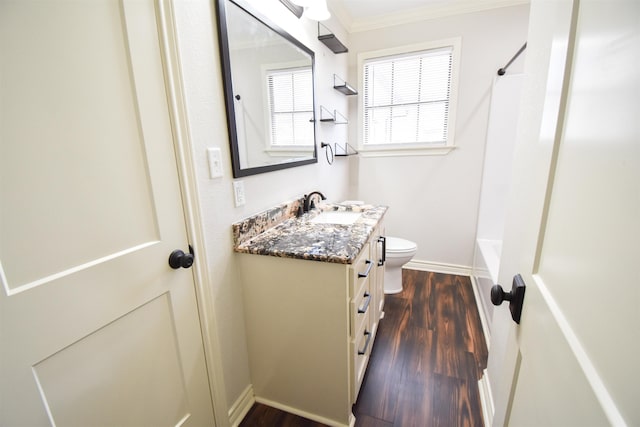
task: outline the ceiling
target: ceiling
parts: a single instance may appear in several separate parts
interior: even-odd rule
[[[349,32],[356,32],[413,22],[427,19],[431,19],[458,14],[529,3],[529,0],[327,0],[330,10]]]

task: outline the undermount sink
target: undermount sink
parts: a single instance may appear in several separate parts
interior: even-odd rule
[[[317,216],[310,220],[311,223],[326,224],[331,224],[350,225],[356,222],[360,218],[362,214],[361,212],[345,211],[324,211]]]

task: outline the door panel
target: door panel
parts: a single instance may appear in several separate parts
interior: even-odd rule
[[[192,271],[168,267],[170,251],[188,248],[165,84],[156,3],[151,0],[94,0],[90,2],[0,0],[0,279],[3,285],[0,289],[0,425],[112,425],[127,426],[214,425]]]
[[[527,284],[521,325],[507,324],[505,307],[495,311],[493,323],[501,332],[492,342],[489,375],[496,384],[496,411],[493,425],[571,426],[638,425],[640,416],[634,389],[640,378],[635,359],[640,350],[640,314],[637,263],[640,253],[637,243],[640,238],[640,169],[636,166],[640,158],[638,111],[640,48],[640,3],[635,1],[561,0],[556,2],[532,1],[527,70],[530,90],[541,89],[545,99],[527,98],[531,116],[520,115],[520,136],[516,152],[515,177],[507,223],[500,279],[503,283],[519,272]]]
[[[515,426],[605,426],[609,423],[582,364],[584,357],[579,348],[572,342],[567,339],[566,320],[562,318],[561,312],[548,304],[552,301],[544,297],[545,285],[539,277],[532,277],[533,283],[527,283],[525,302],[527,310],[523,311],[522,325],[527,325],[526,331],[520,330],[519,345],[520,361],[514,384],[513,403],[506,425]]]
[[[97,419],[104,425],[178,425],[180,421],[188,416],[184,379],[181,371],[176,337],[171,318],[171,308],[168,294],[164,294],[136,309],[36,364],[33,370],[45,405],[58,425],[91,425]],[[151,329],[146,325],[155,325]],[[162,372],[162,377],[156,374]],[[149,389],[151,383],[154,389]]]
[[[11,293],[52,276],[58,275],[149,242],[159,240],[148,171],[144,159],[144,136],[136,109],[136,96],[130,77],[131,71],[122,12],[118,2],[67,3],[63,7],[51,2],[41,2],[34,6],[3,2],[2,16],[3,66],[2,174],[3,187],[20,191],[3,191],[0,248],[6,290]],[[68,162],[69,157],[80,161]]]
[[[640,295],[636,265],[640,257],[638,242],[640,235],[640,175],[637,163],[640,159],[640,134],[638,98],[640,94],[640,78],[637,73],[640,62],[640,3],[627,1],[616,2],[615,6],[599,1],[585,1],[580,4],[578,29],[563,138],[559,150],[538,270],[538,274],[563,314],[606,390],[619,405],[622,412],[627,407],[627,419],[630,425],[640,424],[640,413],[631,409],[637,406],[635,381],[640,380],[638,370],[630,377],[630,367],[634,366],[640,353]]]

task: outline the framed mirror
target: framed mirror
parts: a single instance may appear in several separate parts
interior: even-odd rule
[[[228,126],[234,178],[278,170],[317,162],[317,151],[315,142],[314,101],[314,52],[280,28],[255,12],[242,0],[218,0],[218,22]]]

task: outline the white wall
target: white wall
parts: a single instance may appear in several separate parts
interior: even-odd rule
[[[206,260],[211,274],[210,281],[215,297],[214,305],[221,351],[227,402],[232,405],[250,383],[242,301],[242,292],[239,281],[235,255],[232,250],[231,224],[241,219],[285,201],[297,198],[309,191],[320,190],[331,200],[347,199],[348,162],[338,158],[331,167],[327,164],[323,152],[319,152],[319,162],[315,164],[243,178],[245,186],[246,205],[238,208],[234,207],[230,156],[223,91],[214,3],[208,0],[175,1],[178,38],[186,96],[190,134],[194,148],[193,155],[197,170],[199,193],[206,243]],[[334,54],[318,41],[316,23],[303,18],[299,20],[277,0],[250,0],[256,9],[304,43],[316,53],[316,102],[346,112],[348,100],[332,88],[334,72],[347,75],[347,56]],[[209,179],[206,147],[221,147],[224,172],[223,178]],[[340,142],[346,140],[346,127],[317,123],[317,141]],[[346,43],[348,39],[336,22],[328,21],[327,25]]]
[[[484,150],[492,81],[497,70],[505,65],[526,40],[528,23],[528,4],[448,17],[350,34],[349,79],[354,84],[358,83],[357,53],[422,42],[462,36],[462,46],[455,135],[456,149],[444,156],[395,157],[373,158],[359,157],[352,175],[357,182],[351,182],[357,192],[357,198],[373,203],[385,204],[390,207],[386,217],[387,234],[414,240],[418,245],[418,252],[413,260],[439,264],[450,264],[470,268],[472,264]],[[350,140],[356,142],[359,135],[356,124],[350,128]],[[509,71],[517,72],[522,68],[522,58],[513,64]],[[357,117],[357,105],[353,102],[350,111],[351,118]]]

